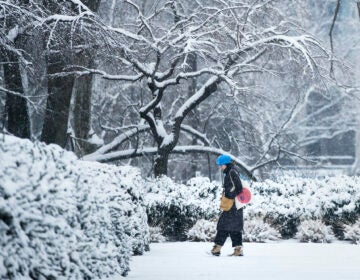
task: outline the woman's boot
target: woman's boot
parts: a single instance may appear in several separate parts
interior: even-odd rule
[[[220,256],[220,253],[222,246],[218,245],[214,245],[213,249],[211,250],[211,254],[215,256]]]
[[[229,255],[232,256],[242,256],[244,255],[243,250],[241,246],[236,246],[234,250],[233,254]]]

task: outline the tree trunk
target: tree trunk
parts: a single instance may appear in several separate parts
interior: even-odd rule
[[[91,11],[96,12],[97,12],[99,8],[101,0],[84,0],[82,1]]]
[[[75,80],[73,76],[57,77],[51,77],[50,75],[48,82],[48,90],[49,96],[47,102],[47,108],[42,135],[42,141],[49,143],[54,143],[60,145],[61,147],[65,147],[68,139],[67,138],[71,97],[73,92]],[[80,116],[76,116],[77,127],[79,127],[79,135],[88,134],[90,124],[90,116],[83,117],[89,114],[91,89],[91,82],[89,77],[83,77],[78,79],[76,84],[77,88],[76,90],[77,96],[75,100],[75,107],[79,112]],[[48,61],[48,73],[49,75],[62,72],[65,66],[69,64],[73,64],[74,60],[71,54],[61,53],[56,54],[50,54]],[[82,2],[89,7],[92,11],[96,11],[98,9],[101,0],[87,0]],[[88,62],[87,53],[85,50],[83,53],[86,57],[80,57],[75,60],[84,60]]]
[[[16,136],[22,138],[30,138],[30,125],[26,99],[20,96],[15,95],[7,93],[5,108],[6,120],[6,127],[7,131]],[[20,69],[17,56],[9,52],[7,54],[8,63],[4,64],[4,80],[5,88],[12,91],[23,94],[24,92],[22,82]]]
[[[73,119],[72,121],[74,134],[77,140],[77,147],[75,151],[78,155],[82,155],[90,152],[91,150],[87,141],[89,137],[89,133],[91,129],[91,98],[92,80],[92,76],[89,75],[76,78],[73,92],[74,96]]]
[[[154,175],[155,177],[159,177],[165,175],[167,175],[168,167],[168,163],[170,151],[159,151],[155,159],[154,170]]]
[[[194,155],[191,154],[189,155],[190,159],[190,164],[184,168],[188,169],[189,167],[189,173],[190,177],[195,177],[196,175],[196,171],[200,170],[198,164],[197,159],[199,158]],[[188,115],[189,120],[190,124],[191,123],[193,128],[198,129],[199,129],[200,125],[199,120],[199,113],[197,109],[198,108],[194,108],[192,112]],[[188,57],[189,72],[195,72],[197,69],[197,56],[194,54],[190,54]],[[188,89],[188,97],[189,99],[193,95],[196,90],[197,82],[196,83],[196,78],[192,78],[189,82]],[[192,141],[191,145],[197,145],[197,139],[194,137]],[[188,179],[186,178],[181,178],[184,179]]]
[[[36,103],[36,107],[28,105],[28,110],[30,122],[30,129],[31,139],[36,139],[40,140],[44,122],[47,97],[47,64],[45,52],[45,38],[42,30],[36,30],[32,32],[32,36],[28,36],[24,41],[23,48],[25,53],[29,54],[34,63],[29,67],[24,68],[22,75],[26,82],[24,83],[24,91],[26,95],[31,97],[32,102]]]
[[[52,143],[60,145],[61,147],[65,147],[67,138],[67,132],[70,103],[74,82],[74,76],[56,77],[52,77],[50,76],[48,80],[48,92],[47,109],[45,117],[41,140],[48,144]],[[61,72],[66,64],[64,56],[67,56],[63,53],[50,55],[48,59],[48,73],[49,75]]]
[[[75,151],[77,155],[81,156],[92,152],[96,147],[92,144],[88,142],[89,137],[91,137],[90,133],[91,129],[91,102],[93,75],[87,75],[76,78],[73,92],[74,96],[73,113],[73,121],[72,119],[73,131],[76,138],[75,143],[76,141]],[[94,54],[90,51],[85,49],[75,55],[75,64],[92,68],[94,64]],[[87,0],[82,2],[94,12],[97,12],[100,5],[101,0]]]

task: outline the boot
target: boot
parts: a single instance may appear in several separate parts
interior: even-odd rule
[[[215,244],[212,250],[211,249],[211,254],[215,256],[220,256],[220,253],[222,246],[218,245]]]
[[[229,255],[230,256],[242,256],[244,255],[243,250],[241,246],[236,246],[234,250],[233,254]]]

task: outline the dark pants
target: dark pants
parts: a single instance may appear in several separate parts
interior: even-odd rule
[[[219,232],[218,230],[214,241],[215,244],[223,246],[229,234],[232,242],[232,247],[241,246],[242,246],[242,232],[226,231],[220,230]]]

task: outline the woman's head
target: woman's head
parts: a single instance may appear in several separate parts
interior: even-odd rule
[[[227,166],[227,165],[231,163],[231,157],[228,155],[223,155],[225,154],[221,155],[216,159],[216,163],[220,168],[223,172]]]

